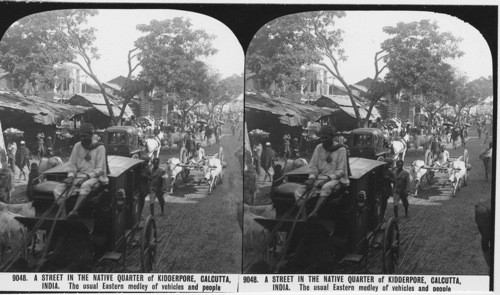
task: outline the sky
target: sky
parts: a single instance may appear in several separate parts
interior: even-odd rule
[[[449,62],[472,80],[492,75],[492,57],[487,43],[479,32],[472,26],[455,17],[449,15],[429,12],[415,11],[346,11],[346,17],[337,20],[337,25],[345,31],[342,46],[346,51],[348,57],[347,62],[340,62],[340,70],[348,84],[353,84],[365,78],[374,76],[374,54],[380,50],[380,44],[390,36],[382,31],[384,26],[395,26],[399,22],[411,22],[423,19],[429,19],[437,22],[441,32],[450,32],[455,36],[463,39],[459,46],[464,53],[463,57]]]
[[[149,24],[152,19],[160,20],[169,19],[180,16],[190,18],[194,29],[204,29],[207,33],[217,36],[213,43],[214,48],[218,49],[218,53],[206,60],[211,67],[219,71],[223,78],[234,74],[241,75],[243,72],[243,64],[244,62],[243,51],[237,39],[229,28],[217,20],[201,14],[177,10],[99,10],[99,15],[89,19],[88,25],[97,28],[95,44],[101,56],[99,60],[93,61],[93,68],[99,79],[103,82],[108,81],[120,75],[126,76],[128,72],[127,59],[128,51],[133,48],[134,41],[143,34],[136,30],[136,25],[141,24]],[[133,74],[138,74],[137,70]]]
[[[470,25],[454,17],[448,15],[429,12],[405,11],[347,11],[346,17],[337,20],[337,25],[344,30],[344,40],[341,46],[346,50],[348,60],[339,64],[341,73],[349,84],[353,84],[367,77],[373,77],[374,73],[373,59],[375,54],[380,48],[381,42],[390,37],[382,31],[384,26],[395,26],[399,21],[407,22],[428,19],[437,21],[441,30],[451,32],[454,36],[464,38],[459,47],[466,53],[461,58],[451,63],[471,79],[492,75],[492,61],[490,52],[487,44],[478,31]],[[101,56],[99,60],[93,61],[93,68],[99,79],[103,82],[108,81],[120,75],[124,76],[128,73],[127,60],[128,50],[132,49],[134,41],[142,34],[136,30],[136,24],[147,24],[154,19],[161,20],[181,16],[190,18],[194,28],[202,28],[207,32],[216,36],[213,46],[220,51],[206,61],[224,77],[243,73],[244,65],[243,49],[230,29],[216,19],[196,13],[178,10],[113,10],[99,10],[99,15],[89,19],[89,26],[97,28],[95,44]]]
[[[394,26],[399,22],[408,22],[429,19],[437,22],[441,31],[449,31],[455,36],[463,39],[459,46],[464,53],[462,57],[451,62],[457,69],[465,74],[471,80],[492,75],[492,62],[491,53],[487,44],[480,33],[472,26],[455,17],[449,15],[430,12],[416,11],[347,11],[346,17],[339,19],[337,23],[345,32],[342,46],[346,51],[348,59],[340,64],[341,73],[350,85],[367,77],[373,77],[374,73],[373,59],[376,51],[380,50],[380,44],[390,36],[383,32],[383,26]],[[99,15],[91,19],[90,24],[98,29],[96,44],[101,54],[101,59],[95,62],[95,70],[103,81],[107,81],[119,75],[126,75],[127,71],[126,59],[128,51],[140,34],[135,28],[137,24],[144,24],[153,19],[164,19],[179,16],[189,17],[192,21],[195,28],[202,28],[208,32],[217,36],[213,46],[220,51],[207,61],[221,73],[223,77],[243,73],[243,51],[234,34],[222,23],[210,17],[195,13],[177,10],[100,10]]]

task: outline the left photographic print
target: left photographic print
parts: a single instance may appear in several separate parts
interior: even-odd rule
[[[244,53],[236,37],[223,23],[206,15],[180,10],[99,10],[82,9],[50,11],[29,15],[13,23],[5,32],[0,42],[0,212],[2,257],[0,272],[159,273],[241,274],[241,230],[237,220],[237,205],[242,200],[243,114],[243,79]],[[213,277],[204,279],[215,282]],[[124,277],[117,281],[131,280]]]

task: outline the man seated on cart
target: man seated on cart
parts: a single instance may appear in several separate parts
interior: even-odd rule
[[[295,190],[294,195],[299,205],[303,204],[306,199],[312,197],[311,192],[307,189],[313,185],[320,189],[319,198],[315,207],[312,212],[308,215],[307,219],[314,219],[318,217],[318,212],[328,196],[341,187],[349,184],[347,147],[340,143],[334,127],[325,125],[320,128],[319,135],[321,143],[317,145],[315,149],[309,165],[309,179]]]
[[[67,216],[68,219],[76,219],[78,216],[78,210],[91,191],[97,189],[100,185],[108,182],[107,171],[107,163],[105,146],[101,143],[92,140],[94,130],[91,124],[82,123],[80,127],[79,133],[81,141],[75,144],[71,153],[68,163],[68,177],[60,184],[55,187],[54,194],[56,200],[60,205],[64,202],[67,196],[71,196],[79,187],[79,195],[73,209]]]
[[[205,159],[205,152],[203,148],[201,146],[201,142],[197,142],[196,145],[195,151],[194,151],[192,156],[190,160],[191,164],[198,165],[202,165]]]
[[[433,167],[447,168],[448,164],[449,164],[450,158],[449,152],[445,149],[445,145],[441,145],[440,150],[438,154],[434,155],[433,163]]]

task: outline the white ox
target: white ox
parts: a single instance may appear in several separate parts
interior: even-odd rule
[[[448,173],[449,178],[447,179],[455,186],[467,185],[467,168],[466,163],[462,160],[462,156],[457,159],[451,162],[449,166]]]
[[[414,195],[417,196],[419,187],[420,187],[420,183],[422,178],[428,171],[428,169],[424,168],[425,164],[426,163],[422,160],[415,160],[411,165],[410,170],[410,174],[411,176],[414,181],[415,186]]]
[[[177,178],[180,174],[182,172],[183,168],[182,166],[178,166],[181,164],[180,158],[170,158],[167,162],[166,172],[165,177],[167,177],[171,184],[170,187],[169,193],[172,195],[175,184],[175,182]]]
[[[255,218],[261,218],[276,219],[276,212],[273,205],[250,206],[245,204],[243,206],[243,223],[242,227],[243,233],[243,249],[245,258],[244,261],[244,269],[250,269],[258,262],[266,259],[267,248],[270,241],[269,231],[255,221]]]
[[[34,217],[35,215],[35,210],[32,203],[14,204],[7,204],[0,201],[0,246],[2,250],[2,258],[3,260],[4,248],[10,248],[13,252],[17,251],[21,251],[21,257],[25,258],[26,256],[27,231],[26,227],[14,218],[19,216]]]
[[[217,183],[215,182],[220,180],[222,169],[222,163],[220,159],[215,156],[212,157],[207,159],[203,167],[204,175],[205,180],[208,182],[209,186],[209,193],[211,193],[211,189],[215,187]]]
[[[411,177],[414,181],[415,186],[414,195],[417,196],[422,177],[427,173],[430,172],[429,169],[425,168],[427,166],[432,166],[432,161],[431,152],[430,150],[426,150],[425,157],[425,161],[423,160],[416,160],[411,164],[410,171],[410,175]]]

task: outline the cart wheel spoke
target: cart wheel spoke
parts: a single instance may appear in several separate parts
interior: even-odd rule
[[[153,268],[154,261],[155,261],[157,245],[156,246],[157,241],[157,237],[156,224],[153,217],[149,216],[145,224],[142,235],[141,246],[141,270],[144,272],[151,272]]]
[[[399,230],[397,222],[393,217],[387,223],[384,233],[383,239],[382,256],[383,273],[395,273],[397,270],[397,262],[399,261],[400,241]]]

